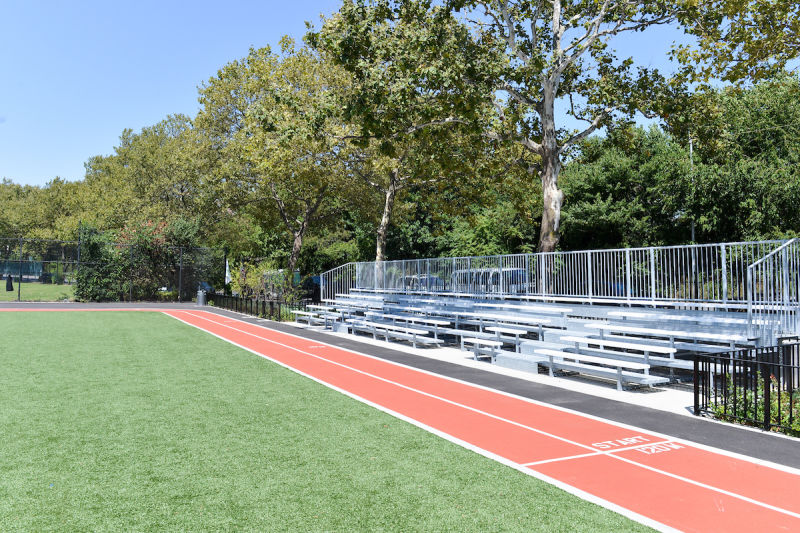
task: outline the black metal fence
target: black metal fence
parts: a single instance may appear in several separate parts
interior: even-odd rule
[[[237,296],[229,296],[221,294],[210,294],[206,297],[211,305],[224,309],[241,313],[279,321],[293,320],[294,316],[291,312],[293,310],[305,311],[308,301],[304,300],[296,302],[290,302],[279,300],[256,299]]]
[[[172,301],[190,301],[195,294],[201,281],[222,289],[225,268],[223,251],[205,248],[158,245],[142,246],[104,242],[97,240],[61,241],[40,239],[0,238],[0,276],[3,282],[0,288],[0,301],[49,301],[75,299],[135,301],[149,300]]]
[[[796,339],[784,339],[779,346],[696,355],[694,362],[694,411],[696,415],[704,414],[726,421],[730,421],[800,436],[800,345]]]

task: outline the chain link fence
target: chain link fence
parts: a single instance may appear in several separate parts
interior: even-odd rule
[[[210,292],[223,287],[225,268],[223,251],[209,248],[156,245],[140,246],[106,242],[99,239],[84,239],[73,241],[15,238],[0,238],[0,275],[2,279],[0,301],[167,301],[171,302],[190,301],[201,287]]]

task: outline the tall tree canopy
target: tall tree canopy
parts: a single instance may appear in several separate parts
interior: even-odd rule
[[[731,82],[746,82],[768,79],[784,70],[790,62],[800,56],[800,4],[795,0],[706,0],[696,3],[696,10],[692,18],[686,20],[690,32],[698,38],[697,45],[683,45],[677,51],[677,56],[688,67],[686,73],[691,79],[705,81],[715,78]]]
[[[516,142],[540,159],[530,171],[538,173],[541,180],[543,204],[539,244],[539,251],[553,251],[560,239],[561,209],[564,199],[558,180],[564,157],[572,147],[600,128],[631,118],[635,112],[652,113],[658,100],[669,88],[663,76],[655,69],[635,65],[633,58],[618,58],[611,45],[615,37],[626,33],[641,32],[653,27],[671,24],[687,16],[688,4],[680,2],[640,2],[605,0],[586,1],[457,0],[453,2],[454,9],[464,9],[482,40],[502,43],[503,62],[493,87],[493,97],[500,119],[500,128],[490,133],[491,138]],[[572,129],[566,126],[565,117],[585,124],[584,128]]]
[[[376,246],[376,261],[385,260],[388,231],[397,197],[411,186],[449,179],[465,179],[471,159],[464,149],[470,146],[462,139],[475,131],[474,123],[482,119],[481,106],[487,87],[480,77],[491,68],[490,54],[470,37],[468,28],[450,16],[446,8],[425,0],[410,0],[397,4],[385,1],[345,0],[338,13],[324,22],[320,31],[309,33],[309,42],[351,73],[354,86],[343,102],[344,118],[357,129],[351,141],[363,150],[353,170],[383,196],[383,210],[377,231]],[[455,144],[461,145],[456,151],[448,148]]]
[[[229,64],[203,88],[204,109],[200,123],[221,153],[217,186],[230,207],[239,209],[245,206],[271,204],[292,240],[287,269],[292,272],[300,255],[304,238],[312,225],[330,214],[329,208],[356,191],[347,169],[348,149],[346,138],[350,132],[341,119],[337,103],[343,93],[349,90],[348,77],[307,48],[297,49],[292,39],[284,38],[281,42],[281,54],[275,54],[268,48],[252,50],[246,60]]]

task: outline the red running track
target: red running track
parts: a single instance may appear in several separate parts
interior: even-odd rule
[[[166,310],[165,313],[420,426],[477,451],[659,529],[673,528],[686,531],[800,531],[800,474],[692,444],[512,396],[307,339],[203,311]]]

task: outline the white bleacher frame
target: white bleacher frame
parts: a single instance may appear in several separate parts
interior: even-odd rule
[[[746,311],[750,327],[758,331],[766,344],[779,335],[800,333],[800,241],[794,239],[786,241],[780,240],[546,253],[349,263],[322,274],[322,296],[328,298],[360,289],[380,292],[385,294],[446,295],[470,298],[500,297],[505,299],[549,301],[571,303],[614,304],[671,307],[735,309]]]

